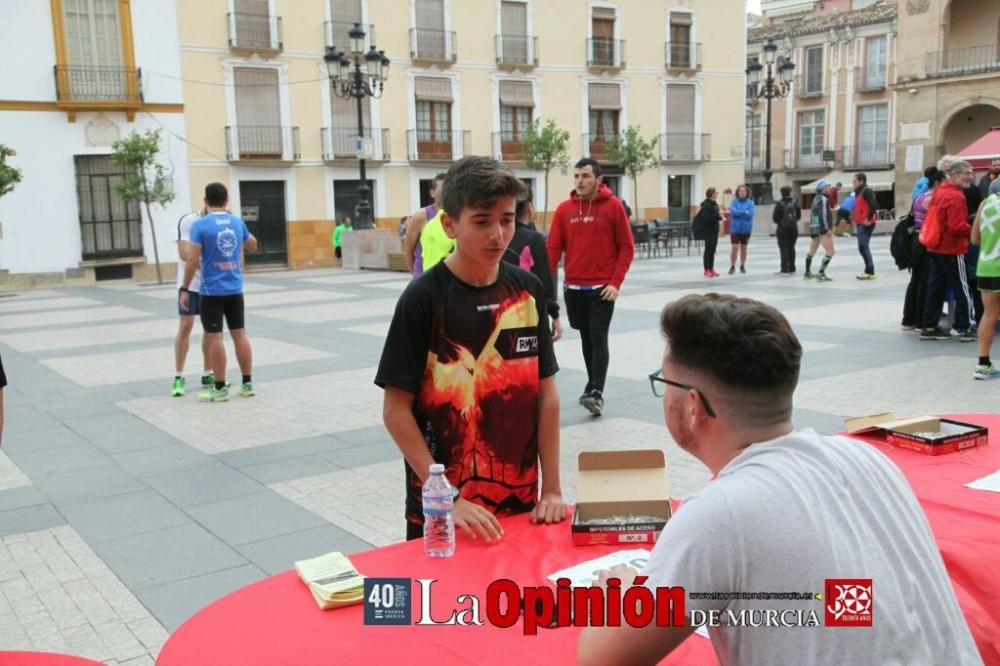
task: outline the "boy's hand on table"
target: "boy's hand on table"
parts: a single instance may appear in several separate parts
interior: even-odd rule
[[[535,523],[544,523],[548,524],[560,522],[566,518],[567,512],[567,507],[560,494],[551,492],[542,494],[540,499],[531,513],[531,521]]]
[[[482,538],[488,543],[492,543],[501,539],[503,535],[503,531],[495,515],[486,509],[474,503],[459,497],[454,501],[454,512],[453,516],[455,525],[465,531],[467,535],[474,539]]]

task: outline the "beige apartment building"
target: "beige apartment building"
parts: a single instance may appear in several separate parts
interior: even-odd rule
[[[368,39],[392,61],[381,98],[364,101],[364,151],[377,226],[394,228],[401,217],[428,203],[428,183],[455,160],[467,155],[492,155],[508,164],[532,186],[539,211],[546,200],[542,173],[524,168],[521,136],[531,122],[552,119],[569,132],[571,157],[591,156],[607,162],[609,140],[632,124],[658,140],[656,164],[639,177],[637,202],[629,179],[609,163],[607,181],[643,217],[689,218],[707,186],[732,187],[743,179],[745,19],[742,3],[729,0],[312,0],[179,0],[178,15],[192,206],[209,180],[229,184],[233,209],[241,212],[262,242],[263,252],[248,261],[301,267],[327,265],[334,261],[329,239],[334,221],[354,212],[359,182],[355,101],[332,96],[323,55],[329,45],[348,51],[347,34],[354,22],[364,26]],[[551,173],[549,209],[570,193],[572,172]]]
[[[763,0],[763,24],[748,31],[747,62],[762,61],[764,45],[770,40],[778,46],[774,75],[782,58],[790,58],[795,66],[787,97],[772,102],[771,165],[775,199],[782,185],[790,185],[803,204],[809,203],[818,179],[841,183],[849,190],[854,172],[865,172],[887,219],[892,215],[897,111],[892,85],[897,59],[897,7],[896,2],[864,0]],[[766,101],[748,97],[745,165],[750,183],[759,194],[764,180],[766,127]]]
[[[896,151],[897,208],[909,206],[910,192],[923,167],[932,164],[943,154],[957,153],[983,135],[992,127],[1000,126],[1000,2],[984,2],[980,0],[900,0],[899,23],[898,72],[895,86],[899,100],[899,140]]]

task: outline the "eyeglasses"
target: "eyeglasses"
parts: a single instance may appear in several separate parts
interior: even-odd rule
[[[663,377],[663,369],[659,369],[648,375],[653,395],[661,398],[664,394],[663,388],[658,385],[663,384],[688,391],[693,390],[697,393],[708,416],[715,419],[716,415],[710,404],[704,394],[698,389],[690,385],[673,381]]]

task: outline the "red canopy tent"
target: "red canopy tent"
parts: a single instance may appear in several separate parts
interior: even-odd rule
[[[1000,158],[1000,127],[993,127],[984,135],[958,153],[959,157],[969,161],[975,171],[988,171],[992,159]]]

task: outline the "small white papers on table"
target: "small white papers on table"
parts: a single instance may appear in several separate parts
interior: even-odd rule
[[[1000,492],[1000,470],[994,473],[965,485],[969,488],[995,492]]]
[[[559,578],[569,578],[572,587],[589,587],[601,571],[610,569],[618,565],[625,565],[635,569],[641,573],[648,561],[651,553],[646,548],[620,551],[580,563],[571,567],[558,571],[547,577],[551,582],[556,583]]]

